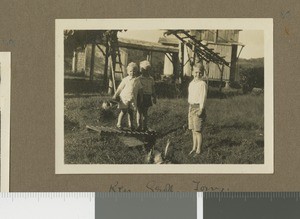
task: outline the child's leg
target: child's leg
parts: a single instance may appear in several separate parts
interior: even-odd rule
[[[193,129],[192,131],[193,143],[193,147],[189,154],[191,154],[196,151],[197,145],[197,140],[196,133]]]
[[[133,113],[134,111],[133,110],[129,108],[128,111],[128,126],[129,128],[133,128]]]
[[[143,129],[146,130],[148,129],[148,109],[150,108],[146,107],[143,109]]]
[[[120,127],[118,128],[122,127],[122,121],[123,117],[126,113],[126,109],[121,109],[120,113],[118,117],[117,127]]]
[[[141,129],[143,125],[142,116],[142,111],[141,107],[138,107],[137,112],[137,119],[136,117],[137,123],[137,128],[140,129]]]
[[[196,134],[196,153],[199,154],[201,153],[202,141],[202,133],[200,132],[195,132]]]

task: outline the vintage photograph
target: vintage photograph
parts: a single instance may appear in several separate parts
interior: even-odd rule
[[[1,128],[0,141],[0,192],[9,192],[9,156],[10,134],[10,73],[11,69],[10,62],[10,52],[0,52],[0,109],[1,115],[0,119],[1,123],[0,130]]]
[[[273,173],[273,19],[164,19],[140,19],[100,20],[56,20],[56,173],[217,173]]]

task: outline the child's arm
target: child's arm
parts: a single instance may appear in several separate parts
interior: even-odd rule
[[[207,97],[207,93],[208,87],[206,83],[204,81],[204,83],[201,87],[201,91],[199,97],[200,102],[199,107],[199,112],[198,116],[200,117],[203,112],[203,110],[205,107]]]
[[[125,86],[125,82],[124,79],[123,79],[118,87],[116,92],[115,93],[112,98],[114,99],[118,99],[117,98],[120,94],[122,90],[123,90]]]

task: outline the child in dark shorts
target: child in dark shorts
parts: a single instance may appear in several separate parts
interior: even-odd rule
[[[149,130],[148,129],[148,113],[149,107],[150,107],[154,104],[156,104],[156,100],[155,85],[154,79],[150,76],[151,66],[149,61],[145,60],[140,63],[140,70],[141,74],[137,79],[141,82],[142,86],[143,94],[142,98],[138,98],[137,109],[137,124],[138,130],[145,131]]]

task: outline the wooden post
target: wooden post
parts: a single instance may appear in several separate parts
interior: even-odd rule
[[[106,42],[105,59],[104,72],[103,79],[104,89],[105,91],[108,87],[108,66],[109,62],[108,64],[109,56],[109,49],[108,42]]]
[[[192,58],[193,56],[192,60],[194,62],[190,64],[192,64],[192,69],[193,71],[193,67],[196,63],[196,56],[195,47],[196,46],[192,45],[192,50],[191,48],[192,52]]]
[[[229,89],[230,88],[229,81],[224,82],[227,83],[225,85],[225,89]]]
[[[115,72],[116,62],[116,53],[114,48],[112,48],[111,51],[111,53],[109,57],[110,68],[109,83],[108,94],[113,95],[116,90]]]
[[[76,73],[76,61],[77,63],[76,56],[76,51],[73,51],[72,65],[72,72],[75,73]]]
[[[178,57],[178,53],[172,53],[172,57],[173,69],[173,77],[174,83],[178,78],[178,63],[179,59]]]
[[[88,48],[87,50],[87,45],[85,45],[84,52],[84,64],[83,65],[84,75],[86,75],[86,68],[87,62],[86,64],[87,58],[87,52]]]
[[[108,76],[108,93],[109,95],[113,95],[114,91],[113,86],[112,76],[113,72],[111,71],[113,71],[111,67],[110,68],[110,70]],[[109,66],[113,66],[112,65],[111,63],[112,61],[111,56],[109,56],[108,63],[109,61]]]
[[[221,69],[218,64],[218,67],[221,72],[220,85],[219,90],[221,93],[222,89],[223,76],[224,68],[224,64],[223,64]]]
[[[112,56],[111,54],[111,60],[112,58],[111,65],[112,78],[113,86],[113,92],[115,93],[117,88],[116,87],[116,77],[115,79],[116,73],[115,75],[116,69],[116,60],[115,51]]]
[[[152,66],[152,53],[150,50],[147,55],[147,59],[150,63]]]
[[[210,62],[206,62],[207,70],[207,79],[206,77],[207,81],[207,86],[209,86],[209,74],[210,66]]]
[[[95,60],[95,47],[96,45],[93,41],[92,45],[91,58],[90,74],[90,79],[92,82],[94,75],[94,68],[95,64],[94,66]]]
[[[217,43],[218,41],[218,30],[215,30],[214,41],[214,43]]]
[[[179,58],[180,66],[180,74],[179,76],[181,80],[182,81],[184,74],[184,44],[182,43],[180,43],[180,57],[179,55],[180,59]]]

